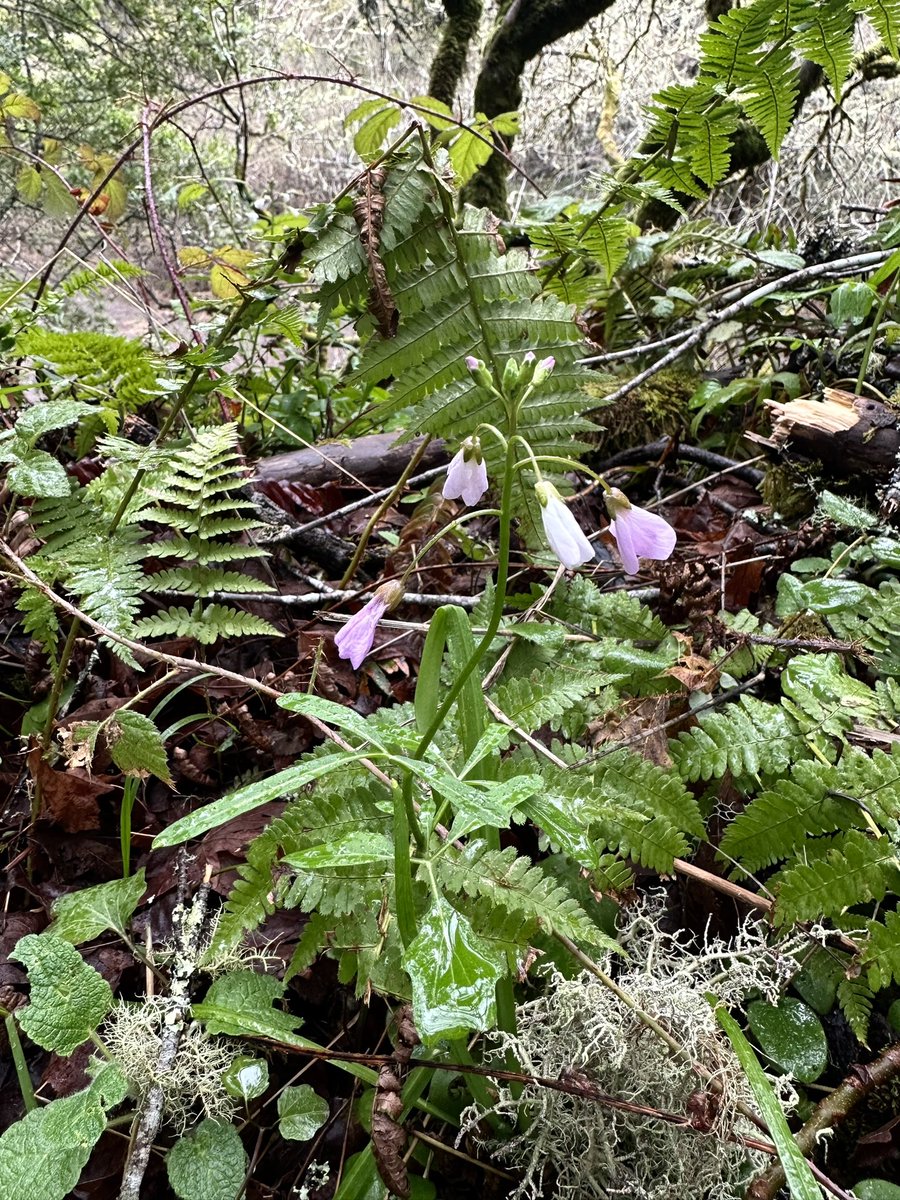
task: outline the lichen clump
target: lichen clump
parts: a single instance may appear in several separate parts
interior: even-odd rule
[[[517,1035],[498,1034],[493,1052],[498,1058],[510,1050],[524,1073],[556,1079],[575,1072],[613,1097],[695,1120],[700,1129],[617,1110],[588,1099],[528,1085],[518,1096],[504,1086],[493,1111],[518,1131],[510,1140],[494,1145],[494,1153],[525,1172],[516,1195],[639,1200],[670,1200],[674,1197],[702,1196],[707,1200],[739,1200],[750,1177],[768,1162],[765,1157],[748,1151],[733,1137],[756,1132],[737,1107],[754,1107],[752,1093],[727,1038],[719,1028],[706,993],[714,993],[729,1007],[755,990],[774,1001],[794,964],[771,951],[754,925],[746,925],[732,946],[714,940],[691,953],[659,928],[660,908],[650,905],[639,912],[621,939],[630,958],[615,982],[681,1044],[686,1055],[679,1059],[608,987],[588,972],[569,980],[553,971],[543,995],[519,1007]],[[796,1099],[786,1080],[774,1081],[784,1103]],[[485,1113],[469,1109],[464,1128],[471,1131]],[[713,1089],[687,1063],[700,1064],[715,1082]]]

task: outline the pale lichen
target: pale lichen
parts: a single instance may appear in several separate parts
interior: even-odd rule
[[[797,965],[786,946],[774,954],[758,926],[748,922],[729,946],[715,938],[689,950],[660,929],[660,904],[651,901],[633,917],[621,940],[629,957],[615,982],[677,1041],[686,1054],[679,1058],[599,979],[587,972],[569,980],[553,971],[542,994],[517,1009],[517,1035],[498,1034],[490,1054],[496,1059],[511,1054],[529,1075],[557,1078],[570,1074],[589,1080],[608,1096],[681,1116],[702,1113],[705,1130],[668,1123],[651,1115],[621,1112],[599,1102],[530,1085],[521,1092],[503,1085],[493,1111],[517,1131],[509,1140],[492,1145],[493,1153],[524,1172],[516,1196],[626,1197],[630,1200],[663,1200],[690,1195],[712,1200],[738,1200],[749,1177],[768,1160],[734,1140],[758,1133],[738,1109],[753,1106],[753,1096],[728,1040],[718,1027],[708,995],[714,993],[727,1007],[735,1006],[752,992],[774,1001]],[[485,1113],[475,1105],[464,1116],[464,1131],[473,1132]],[[788,1108],[796,1099],[788,1081],[772,1080]],[[703,1076],[690,1068],[699,1063]]]

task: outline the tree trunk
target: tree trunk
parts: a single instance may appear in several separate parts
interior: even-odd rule
[[[427,94],[452,108],[456,100],[459,84],[466,65],[470,44],[477,32],[482,12],[482,0],[443,0],[443,6],[447,17],[437,51],[432,62]]]
[[[519,108],[522,98],[521,76],[528,61],[536,57],[544,48],[565,35],[582,27],[591,19],[613,5],[613,0],[505,0],[500,23],[486,50],[475,88],[474,109],[490,117]],[[501,155],[494,153],[463,190],[463,201],[479,207],[487,207],[499,216],[509,216],[506,192],[507,163]]]

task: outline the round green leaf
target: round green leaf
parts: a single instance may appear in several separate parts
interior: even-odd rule
[[[786,996],[777,1007],[762,1001],[755,1001],[748,1006],[747,1014],[750,1027],[761,1049],[770,1060],[803,1083],[813,1083],[827,1067],[828,1050],[826,1037],[819,1018],[805,1003]]]
[[[245,1055],[237,1057],[226,1071],[222,1075],[223,1086],[228,1094],[245,1102],[263,1095],[268,1086],[269,1078],[268,1065],[265,1060]]]
[[[852,1189],[853,1194],[861,1200],[900,1200],[900,1187],[886,1180],[873,1178],[860,1181]]]
[[[286,1087],[278,1097],[279,1131],[286,1140],[309,1141],[327,1120],[330,1110],[327,1101],[321,1097],[307,1084],[297,1087]]]
[[[175,1144],[169,1152],[166,1162],[169,1183],[180,1200],[219,1200],[236,1195],[243,1184],[248,1164],[248,1158],[237,1132],[232,1125],[206,1119],[191,1133]]]

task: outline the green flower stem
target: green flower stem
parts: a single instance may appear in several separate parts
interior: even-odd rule
[[[9,1044],[17,1079],[26,1113],[35,1110],[37,1104],[27,1064],[13,1013],[4,1009],[0,1009],[3,1013]]]
[[[345,588],[356,573],[373,532],[380,519],[396,501],[405,487],[407,481],[415,472],[431,442],[432,438],[428,435],[410,459],[392,490],[376,508],[365,525],[351,560],[339,584],[340,588]]]
[[[404,947],[408,947],[416,935],[416,925],[410,847],[411,816],[415,819],[412,807],[412,775],[407,771],[401,788],[396,782],[392,782],[394,820],[393,825],[395,893],[396,913],[399,931]]]
[[[592,477],[608,493],[613,490],[602,476],[584,464],[563,456],[549,455],[534,455],[528,446],[531,463],[534,464],[540,477],[540,471],[536,464],[543,462],[548,462],[569,467]],[[520,462],[515,469],[520,469],[529,464],[525,462]],[[524,442],[524,438],[519,440]]]
[[[414,758],[421,759],[441,727],[468,680],[489,649],[499,628],[505,603],[508,581],[511,538],[511,524],[512,492],[515,474],[515,435],[516,413],[510,405],[510,436],[506,449],[499,516],[500,522],[498,553],[498,565],[493,607],[483,636],[472,655],[463,667],[437,711],[429,727],[422,736],[414,752]]]

